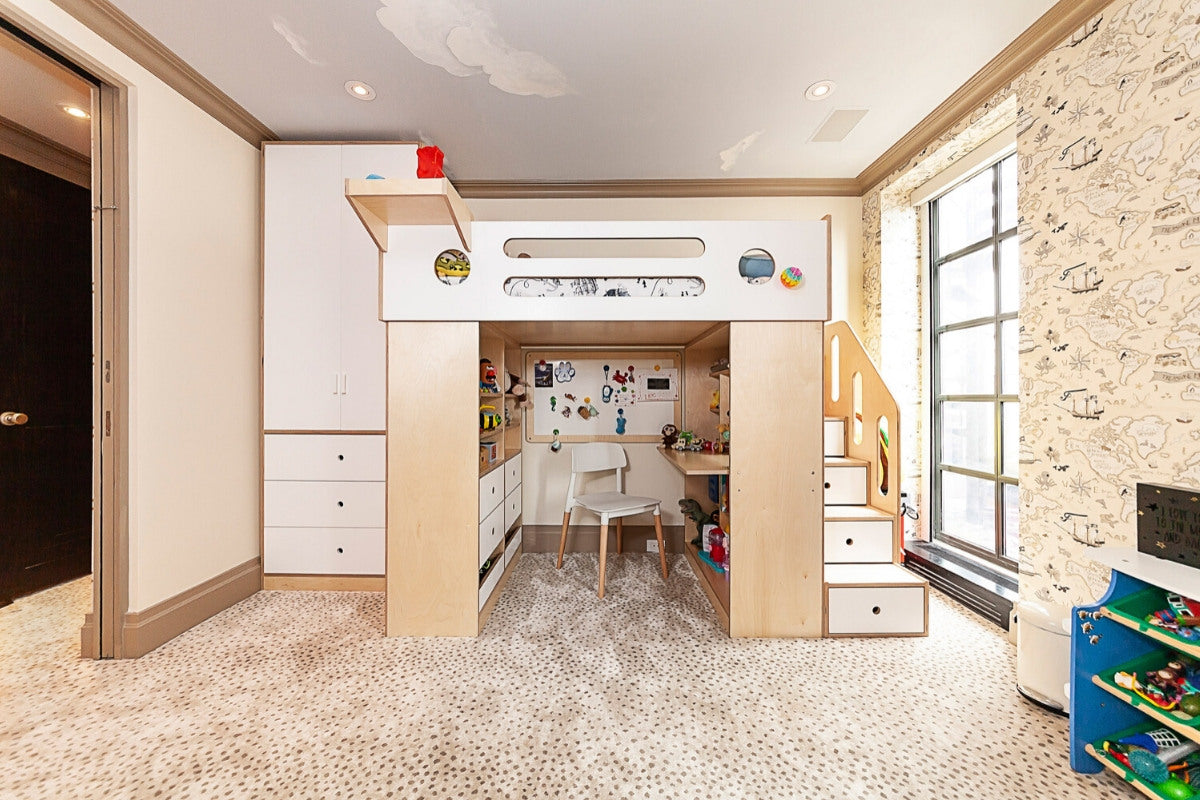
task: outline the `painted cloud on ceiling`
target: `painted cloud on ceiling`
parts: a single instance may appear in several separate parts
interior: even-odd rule
[[[321,66],[325,63],[312,54],[307,40],[292,30],[286,19],[276,14],[272,19],[272,25],[275,31],[285,40],[292,50],[312,65]]]
[[[486,74],[494,87],[511,94],[556,97],[572,92],[563,72],[538,54],[512,48],[498,32],[495,17],[469,0],[381,0],[383,6],[376,11],[378,19],[412,54],[426,63],[459,77]]]
[[[721,168],[722,172],[728,172],[735,164],[741,155],[749,149],[759,137],[765,133],[765,130],[759,130],[748,135],[731,147],[720,152]]]

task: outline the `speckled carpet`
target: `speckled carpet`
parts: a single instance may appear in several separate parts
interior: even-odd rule
[[[606,600],[595,598],[596,556],[577,553],[557,572],[549,554],[524,555],[479,639],[387,639],[382,636],[383,595],[374,593],[261,592],[136,661],[94,662],[78,659],[78,629],[91,597],[87,578],[0,608],[0,798],[552,798],[1021,798],[1131,799],[1136,793],[1112,777],[1072,774],[1066,759],[1067,722],[1023,701],[1014,690],[1014,649],[998,631],[932,593],[929,638],[850,640],[730,640],[722,634],[686,562],[676,556],[668,583],[657,574],[654,556],[626,555],[611,560]]]

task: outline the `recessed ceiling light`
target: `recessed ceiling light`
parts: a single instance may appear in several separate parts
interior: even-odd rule
[[[64,103],[57,106],[67,114],[78,119],[90,119],[91,116],[89,112],[81,107]]]
[[[370,86],[360,81],[351,80],[346,82],[344,86],[347,92],[353,97],[360,100],[367,101],[373,100],[376,96],[376,91]]]
[[[805,92],[805,97],[810,100],[815,101],[822,100],[828,97],[835,90],[835,84],[831,81],[827,80],[823,80],[810,85]]]

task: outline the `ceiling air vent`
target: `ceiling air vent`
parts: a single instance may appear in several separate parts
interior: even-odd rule
[[[866,109],[840,109],[832,112],[812,137],[811,142],[842,142],[846,137],[868,112]]]

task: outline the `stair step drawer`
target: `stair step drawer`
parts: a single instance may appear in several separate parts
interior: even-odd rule
[[[479,479],[479,520],[483,520],[499,505],[504,498],[504,483],[505,471],[503,466],[491,471]]]
[[[265,574],[383,575],[385,562],[385,528],[357,528],[353,529],[268,527],[264,529],[263,564]]]
[[[829,586],[826,590],[827,620],[826,633],[831,636],[847,635],[923,635],[926,631],[926,586],[843,587]]]
[[[386,477],[386,437],[382,435],[310,435],[272,434],[264,436],[264,479],[269,480],[333,481],[384,481]]]
[[[824,505],[864,505],[867,501],[867,469],[865,465],[849,465],[845,466],[826,466],[824,470]]]
[[[386,482],[311,481],[272,481],[264,481],[264,527],[362,528],[381,528],[386,526]]]
[[[892,563],[892,522],[886,519],[873,520],[835,521],[825,520],[824,525],[824,558],[826,563]]]
[[[504,531],[509,530],[521,515],[522,511],[522,493],[519,487],[511,492],[505,499],[504,506]]]
[[[828,456],[839,457],[845,456],[845,422],[841,419],[825,419],[824,424],[824,455]]]
[[[497,506],[479,525],[479,556],[478,560],[480,568],[503,539],[505,531],[504,522],[504,507]]]
[[[504,565],[506,569],[517,558],[519,549],[522,543],[522,528],[518,527],[506,546],[504,558]]]

